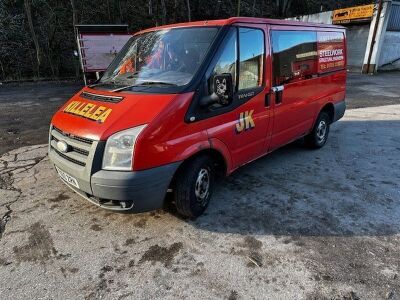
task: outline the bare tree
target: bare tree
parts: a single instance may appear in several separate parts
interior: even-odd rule
[[[111,15],[110,4],[109,0],[105,1],[107,2],[107,10],[109,23],[112,23],[112,19]]]
[[[6,75],[2,61],[0,59],[0,67],[2,71],[2,76],[5,80],[6,76]]]
[[[165,0],[161,0],[162,17],[162,25],[165,25],[166,23],[167,12],[166,7]]]
[[[152,4],[152,0],[148,0],[148,13],[151,17],[153,15]]]
[[[78,12],[76,8],[74,0],[70,0],[70,2],[72,10],[72,15],[74,38],[78,39],[78,34],[76,26],[78,22],[78,15],[77,17]],[[77,77],[79,76],[80,72],[80,67],[77,61],[74,61],[75,75]],[[76,42],[78,43],[77,39]]]
[[[77,24],[77,12],[74,0],[70,0],[72,11],[72,13],[73,29],[76,36],[76,27],[75,27]]]
[[[175,23],[177,22],[178,10],[178,0],[174,0],[173,16],[173,22]]]
[[[190,4],[190,0],[186,0],[187,9],[188,15],[188,20],[190,23],[191,19],[191,11]]]
[[[40,65],[41,63],[40,55],[40,51],[39,42],[36,34],[34,28],[32,17],[31,8],[31,4],[32,6],[31,0],[24,0],[24,6],[28,21],[29,29],[34,43],[36,55],[37,71],[37,76],[39,76]]]
[[[288,11],[289,12],[292,0],[276,0],[276,6],[278,10],[278,16],[283,17],[287,16]]]

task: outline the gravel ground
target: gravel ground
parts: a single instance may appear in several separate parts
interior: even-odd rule
[[[91,205],[64,186],[46,157],[46,145],[30,146],[11,151],[0,157],[0,294],[2,299],[144,299],[163,298],[224,299],[399,299],[400,293],[400,159],[400,105],[386,106],[348,110],[344,119],[333,125],[328,143],[322,150],[310,151],[298,144],[287,146],[240,169],[231,176],[220,182],[206,215],[194,221],[182,220],[171,209],[143,214],[125,214],[109,212]]]
[[[48,138],[48,131],[51,118],[55,111],[67,100],[74,94],[82,88],[82,84],[78,82],[41,82],[37,83],[9,84],[0,85],[0,155],[8,151],[24,146],[46,143]]]

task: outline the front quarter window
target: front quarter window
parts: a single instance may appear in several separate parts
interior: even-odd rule
[[[213,77],[216,75],[220,75],[224,73],[230,73],[232,76],[233,86],[233,90],[236,90],[236,86],[237,58],[237,36],[236,29],[232,28],[226,37],[226,41],[224,47],[214,68],[208,81],[209,91],[210,95],[214,90],[213,81]]]

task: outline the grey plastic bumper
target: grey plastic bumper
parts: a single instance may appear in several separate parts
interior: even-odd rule
[[[100,170],[87,178],[84,176],[79,176],[80,172],[75,168],[70,167],[64,162],[60,163],[52,152],[51,154],[53,163],[62,170],[73,176],[77,181],[79,185],[78,189],[64,181],[67,186],[84,198],[94,204],[105,209],[120,211],[143,212],[158,209],[163,207],[165,197],[170,183],[175,173],[181,162],[177,162],[143,171],[129,172]]]
[[[335,104],[334,105],[334,117],[333,122],[335,122],[342,118],[344,115],[346,108],[346,104],[344,100]]]
[[[179,161],[174,163],[146,170],[133,172],[110,171],[104,170],[99,171],[92,175],[91,180],[91,184],[93,196],[100,199],[108,200],[112,200],[120,202],[133,202],[132,211],[137,212],[143,212],[157,209],[163,206],[165,196],[169,185],[175,172],[181,163]],[[105,208],[105,206],[99,205]]]

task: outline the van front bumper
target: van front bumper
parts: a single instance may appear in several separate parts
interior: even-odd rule
[[[165,197],[173,176],[181,162],[177,162],[166,165],[142,171],[129,172],[101,170],[93,174],[91,178],[92,198],[90,199],[92,203],[94,198],[98,200],[93,203],[104,208],[118,210],[130,210],[134,212],[143,212],[158,209],[163,207]]]
[[[68,133],[52,125],[50,128],[49,141],[49,157],[54,166],[67,175],[73,178],[76,182],[72,180],[72,184],[77,184],[78,188],[63,180],[64,183],[80,195],[92,203],[103,208],[113,210],[129,210],[135,212],[141,212],[153,210],[163,207],[164,200],[169,186],[174,175],[181,162],[177,162],[145,170],[137,171],[116,171],[102,170],[102,159],[105,146],[105,142],[101,141],[91,140]],[[63,153],[58,150],[57,141],[64,141],[69,147],[69,151]]]
[[[100,170],[88,176],[83,172],[60,159],[55,151],[50,151],[49,156],[54,165],[62,171],[75,178],[79,186],[79,189],[60,178],[68,187],[87,200],[96,205],[105,209],[118,211],[144,212],[158,209],[163,207],[165,198],[168,188],[175,173],[181,162],[177,162],[154,168],[145,170],[128,172],[124,171],[116,171]]]

